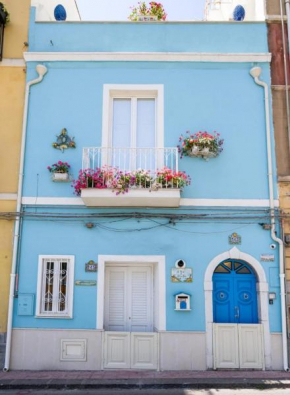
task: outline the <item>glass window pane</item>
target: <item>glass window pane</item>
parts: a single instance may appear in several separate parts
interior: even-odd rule
[[[224,262],[223,264],[231,270],[232,270],[232,263],[230,262]]]
[[[234,270],[236,270],[242,266],[242,264],[237,262],[235,262],[234,265]]]
[[[58,310],[61,312],[66,310],[67,300],[67,262],[60,262],[59,282],[58,299]]]
[[[54,262],[48,261],[46,263],[45,261],[44,280],[44,289],[45,287],[44,294],[44,299],[43,308],[45,312],[52,312],[53,310],[53,292],[54,272],[55,268],[54,266]]]
[[[155,99],[137,99],[137,127],[136,146],[143,149],[137,151],[136,164],[136,169],[152,170],[156,168],[156,164],[155,139]],[[145,150],[144,148],[149,148]]]
[[[214,272],[215,273],[227,273],[227,274],[231,272],[223,266],[222,265],[218,265]]]
[[[113,118],[112,139],[112,143],[113,147],[130,147],[131,143],[131,99],[113,99]]]
[[[251,274],[251,271],[245,266],[243,267],[237,271],[237,274]]]
[[[137,147],[155,147],[155,99],[137,99],[137,136],[136,140],[137,144]]]

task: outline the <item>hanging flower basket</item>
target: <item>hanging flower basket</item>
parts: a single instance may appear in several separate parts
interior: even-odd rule
[[[181,159],[183,156],[196,157],[200,157],[206,160],[217,157],[223,150],[223,144],[224,140],[220,138],[220,134],[215,132],[212,134],[205,132],[199,132],[194,134],[190,134],[190,132],[187,132],[188,136],[181,136],[179,139],[180,145],[178,145],[178,149]]]
[[[62,173],[54,172],[52,175],[52,180],[55,181],[59,182],[63,181],[63,182],[65,181],[69,181],[69,174],[67,173]]]
[[[59,182],[66,182],[70,181],[69,170],[70,172],[70,165],[66,162],[58,161],[58,162],[52,165],[47,167],[47,168],[52,174],[52,181]]]

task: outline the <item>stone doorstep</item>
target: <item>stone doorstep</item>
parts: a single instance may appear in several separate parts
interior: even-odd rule
[[[157,378],[153,379],[120,379],[116,380],[100,379],[68,379],[64,380],[52,379],[39,379],[23,380],[25,379],[0,380],[0,390],[15,389],[35,389],[39,388],[44,389],[103,389],[107,388],[116,389],[149,389],[158,388],[162,389],[171,388],[182,388],[205,389],[215,388],[216,389],[228,389],[249,388],[253,389],[290,388],[290,380],[285,380],[249,379],[225,378],[184,379]]]

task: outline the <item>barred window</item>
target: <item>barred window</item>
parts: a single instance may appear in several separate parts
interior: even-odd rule
[[[73,280],[74,278],[74,257],[70,256],[40,256],[39,263],[37,307],[37,315],[42,316],[59,316],[72,317]]]

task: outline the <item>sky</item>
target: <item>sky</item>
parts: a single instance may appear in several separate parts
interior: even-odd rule
[[[76,0],[82,20],[97,21],[127,21],[130,13],[130,7],[137,5],[139,0]],[[168,21],[199,20],[203,19],[205,0],[159,0],[163,5],[166,12],[168,14],[167,19]],[[145,1],[148,5],[150,0],[149,0]]]

